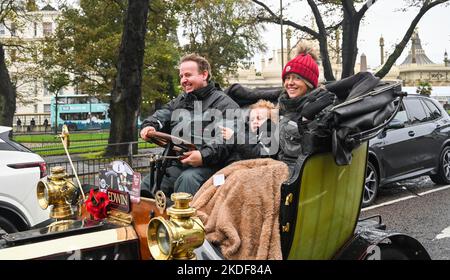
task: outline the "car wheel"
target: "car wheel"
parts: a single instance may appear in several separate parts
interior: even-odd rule
[[[68,126],[68,130],[71,131],[75,131],[77,128],[78,127],[74,124],[69,124]]]
[[[446,146],[441,153],[439,161],[438,172],[434,175],[430,175],[431,180],[435,183],[438,184],[450,184],[450,147]]]
[[[381,260],[409,260],[408,256],[399,248],[397,246],[389,245],[380,245],[380,248]]]
[[[368,162],[367,165],[363,196],[362,207],[366,207],[372,204],[375,200],[377,195],[379,184],[379,179],[378,175],[377,170],[374,165],[370,162]]]
[[[4,230],[5,232],[10,233],[18,232],[18,230],[16,226],[10,221],[7,218],[3,217],[0,216],[0,228]]]

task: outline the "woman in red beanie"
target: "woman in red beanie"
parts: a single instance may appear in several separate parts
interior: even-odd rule
[[[298,55],[287,63],[283,69],[282,76],[284,89],[279,99],[280,116],[279,131],[280,143],[277,159],[287,163],[291,170],[298,157],[302,152],[300,141],[301,139],[297,124],[302,121],[300,113],[307,100],[306,95],[318,86],[319,69],[317,63],[317,51],[311,47],[306,45],[301,45],[298,49]]]

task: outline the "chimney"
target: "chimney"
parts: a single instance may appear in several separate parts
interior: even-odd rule
[[[360,72],[366,72],[367,70],[367,59],[365,54],[363,53],[362,52],[360,59]]]
[[[380,51],[381,61],[381,65],[384,65],[384,39],[381,35],[380,40]]]

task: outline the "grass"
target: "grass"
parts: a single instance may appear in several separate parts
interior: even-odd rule
[[[89,133],[70,133],[70,141],[69,154],[85,154],[81,157],[88,159],[103,157],[108,143],[109,132],[93,132]],[[60,139],[52,134],[38,134],[34,135],[17,135],[12,138],[19,143],[37,143],[50,144],[45,146],[31,148],[32,151],[42,156],[47,156],[66,155]],[[140,138],[138,145],[139,149],[150,148],[156,147],[155,144],[145,142]]]
[[[53,134],[37,134],[35,135],[17,135],[13,136],[13,140],[22,143],[39,143],[43,142],[50,143],[60,143],[60,138]],[[70,139],[72,142],[81,141],[104,140],[107,140],[109,137],[109,132],[103,132],[97,133],[96,131],[91,133],[70,133]]]
[[[107,141],[104,141],[104,143],[97,143],[93,145],[86,145],[86,143],[80,144],[80,142],[71,142],[69,149],[68,149],[70,154],[85,154],[82,158],[91,159],[96,158],[103,157],[107,146]],[[42,156],[48,156],[65,155],[65,151],[61,143],[60,147],[56,147],[54,146],[49,148],[45,147],[41,147],[30,149],[34,152]],[[138,146],[139,149],[150,148],[158,147],[155,144],[149,143],[143,141],[139,141]]]

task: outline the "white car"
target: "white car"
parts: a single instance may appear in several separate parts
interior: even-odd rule
[[[47,172],[46,164],[42,157],[34,153],[22,145],[9,139],[9,134],[11,127],[0,126],[0,231],[3,230],[9,233],[19,231],[28,230],[33,226],[48,219],[49,215],[49,210],[43,210],[39,205],[36,196],[36,187],[39,179],[45,177]]]

